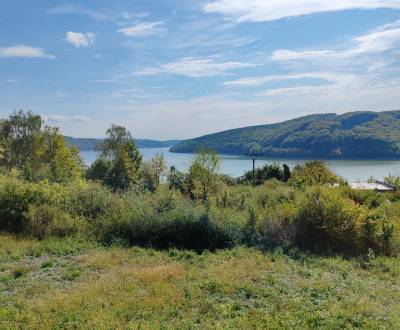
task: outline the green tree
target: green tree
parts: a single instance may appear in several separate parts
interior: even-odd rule
[[[124,127],[112,124],[110,128],[106,132],[106,137],[103,142],[98,145],[98,148],[101,152],[101,156],[109,159],[113,159],[117,157],[118,151],[124,146],[133,142],[134,141],[130,132]]]
[[[44,125],[41,117],[30,112],[17,111],[7,119],[0,122],[0,149],[2,150],[0,160],[0,166],[7,170],[16,169],[20,172],[25,179],[32,181],[36,181],[44,179],[57,182],[64,181],[81,176],[83,169],[83,162],[79,155],[79,151],[75,148],[68,148],[58,128]]]
[[[320,161],[309,161],[301,165],[297,165],[291,175],[290,181],[294,186],[299,187],[304,187],[316,185],[322,185],[338,183],[340,182],[340,178],[333,172],[329,168],[324,162]]]
[[[112,165],[111,161],[107,159],[103,158],[99,157],[101,158],[96,159],[87,170],[86,173],[86,178],[90,180],[97,181],[101,181],[109,185],[109,177]]]
[[[187,183],[187,174],[179,171],[173,166],[171,166],[170,170],[167,176],[167,180],[170,189],[174,189],[178,190],[183,194],[187,195],[188,194]]]
[[[163,154],[156,154],[150,161],[143,164],[142,171],[142,183],[145,189],[149,190],[153,192],[157,189],[161,179],[165,174],[167,168],[165,159]]]
[[[106,132],[107,138],[98,146],[101,153],[99,159],[94,162],[88,169],[86,174],[87,178],[101,181],[110,187],[115,190],[121,189],[122,190],[127,189],[130,185],[138,183],[140,176],[140,171],[142,163],[142,158],[129,131],[125,128],[117,125],[112,125]]]
[[[208,197],[210,191],[215,190],[217,181],[217,172],[219,168],[220,164],[220,159],[217,153],[211,150],[205,149],[200,149],[196,154],[192,163],[190,167],[188,178],[191,189],[192,196],[196,198],[201,198],[203,202],[207,201]]]
[[[255,168],[255,185],[259,185],[263,184],[266,180],[276,179],[280,181],[287,181],[286,177],[291,174],[289,169],[289,175],[285,170],[285,165],[281,168],[279,164],[274,163],[269,165],[267,164],[260,168]],[[248,171],[240,178],[238,180],[239,183],[252,183],[253,175],[253,171]]]

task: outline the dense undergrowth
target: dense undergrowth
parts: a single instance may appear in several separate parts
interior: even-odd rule
[[[231,186],[223,185],[204,202],[193,200],[165,184],[160,184],[154,193],[136,187],[116,193],[98,183],[78,179],[67,183],[28,182],[9,174],[0,177],[0,231],[41,239],[56,237],[71,237],[79,234],[103,245],[140,246],[166,249],[172,247],[198,251],[225,248],[241,245],[255,246],[260,248],[293,247],[317,253],[339,253],[345,255],[358,255],[372,252],[376,254],[395,255],[399,250],[399,224],[400,208],[399,195],[355,191],[345,187],[334,188],[321,186],[314,186],[300,189],[273,179],[255,188],[244,185]]]

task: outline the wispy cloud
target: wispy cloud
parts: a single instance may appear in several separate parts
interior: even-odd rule
[[[96,20],[103,20],[107,19],[107,15],[104,14],[94,10],[89,9],[83,6],[72,4],[66,4],[58,6],[49,9],[47,13],[54,15],[65,15],[69,14],[76,15],[84,15]]]
[[[356,46],[351,48],[340,51],[330,50],[306,50],[302,51],[282,50],[275,51],[272,55],[271,59],[274,61],[280,61],[303,60],[312,59],[347,58],[352,56],[356,56],[361,53],[371,54],[374,53],[383,52],[399,46],[400,38],[400,28],[394,28],[389,30],[377,31],[357,37],[353,38],[352,42],[356,43]]]
[[[40,48],[23,45],[16,45],[10,47],[0,48],[0,58],[40,58],[53,60],[57,58],[54,55],[47,53],[44,49]]]
[[[130,106],[127,112],[131,114],[123,121],[133,128],[137,136],[150,137],[148,132],[158,132],[159,137],[166,138],[186,138],[198,136],[227,129],[263,123],[267,121],[276,121],[276,116],[281,114],[276,112],[272,105],[266,104],[264,100],[256,101],[236,101],[221,95],[211,95],[213,96],[202,97],[180,100],[173,100],[162,102],[158,102],[147,105],[142,105]],[[179,118],[180,125],[176,125],[176,118]],[[243,111],[243,109],[249,109],[249,111]]]
[[[309,94],[314,94],[322,92],[327,90],[326,86],[311,86],[304,85],[300,86],[282,88],[279,88],[271,89],[264,93],[263,94],[263,95],[268,96],[299,96]]]
[[[74,45],[76,47],[86,47],[90,46],[94,44],[95,36],[95,34],[90,32],[83,33],[70,31],[66,33],[66,35],[65,40],[70,43]]]
[[[126,75],[113,75],[115,76],[106,77],[102,76],[104,77],[97,79],[93,79],[89,81],[89,83],[93,83],[108,84],[121,84],[126,77]]]
[[[47,122],[59,123],[74,122],[85,122],[90,121],[90,118],[83,116],[73,116],[53,115],[43,115],[42,113],[41,117]]]
[[[273,82],[290,80],[311,79],[320,79],[324,80],[328,82],[332,82],[336,81],[340,79],[349,79],[352,77],[349,75],[340,75],[335,73],[327,72],[306,72],[308,73],[288,74],[274,75],[264,76],[246,77],[239,79],[231,81],[225,82],[224,85],[233,86],[259,86],[264,84],[268,82]]]
[[[391,8],[400,9],[400,2],[397,0],[338,0],[334,1],[312,0],[276,0],[272,1],[260,0],[215,0],[205,4],[204,11],[210,13],[218,13],[236,20],[240,22],[245,21],[257,22],[278,20],[285,18],[312,14],[316,13],[337,11],[357,9],[362,9],[366,10],[382,8]]]
[[[57,91],[55,94],[56,97],[61,98],[66,97],[66,94],[65,93],[61,91]]]
[[[155,75],[164,73],[167,74],[174,74],[197,78],[201,77],[214,76],[225,74],[227,71],[232,70],[251,67],[256,65],[249,63],[244,63],[237,61],[228,61],[224,62],[218,61],[213,57],[204,58],[186,57],[173,62],[168,63],[155,67],[145,68],[135,73],[142,76],[151,75]]]
[[[128,37],[143,37],[151,35],[158,34],[165,32],[165,28],[161,26],[165,23],[160,21],[158,22],[144,22],[138,23],[134,25],[125,27],[118,30],[118,32]]]

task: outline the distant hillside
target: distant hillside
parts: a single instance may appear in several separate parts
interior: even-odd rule
[[[63,136],[69,146],[75,146],[81,151],[86,151],[95,150],[97,144],[103,141],[102,139],[88,138],[75,138],[67,136]],[[135,141],[137,148],[167,148],[175,145],[181,141],[178,140],[171,140],[163,141],[144,139],[136,139]]]
[[[260,155],[268,157],[297,158],[344,159],[400,159],[400,111],[388,111],[386,112],[353,112],[340,115],[332,114],[319,114],[306,116],[276,124],[256,126],[230,130],[180,142],[171,148],[171,152],[192,152],[201,147],[211,148],[221,153],[226,154]]]

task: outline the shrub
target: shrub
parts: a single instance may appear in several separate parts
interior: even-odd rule
[[[320,161],[309,161],[302,165],[297,165],[291,175],[290,183],[299,188],[309,187],[315,185],[329,185],[340,182],[340,178],[336,174],[332,172],[324,162]]]
[[[84,222],[80,221],[67,213],[63,212],[59,207],[51,205],[30,205],[29,209],[26,213],[26,222],[24,231],[28,234],[39,239],[42,239],[48,237],[60,237],[71,236],[77,233],[80,228]]]
[[[267,209],[264,216],[264,220],[260,229],[262,237],[262,243],[264,247],[270,248],[274,248],[278,246],[284,246],[292,244],[295,242],[296,230],[295,225],[293,220],[295,219],[298,213],[298,206],[293,202],[285,202],[274,208]]]
[[[354,255],[361,253],[365,253],[370,249],[379,254],[391,254],[393,251],[394,227],[386,217],[375,212],[363,206],[358,205],[351,200],[342,196],[338,190],[319,187],[314,187],[307,190],[305,194],[297,200],[298,208],[298,212],[294,220],[295,229],[296,231],[295,242],[299,247],[311,250],[317,252],[330,252],[350,254]]]
[[[343,195],[349,198],[355,202],[356,204],[365,206],[369,208],[376,208],[383,204],[387,198],[385,194],[379,193],[372,191],[357,190],[348,188],[343,189]]]
[[[264,165],[263,167],[255,169],[255,185],[262,185],[265,181],[269,180],[274,179],[285,182],[288,181],[291,175],[290,173],[290,169],[285,163],[282,168],[279,164],[274,163],[270,165]],[[247,171],[243,176],[238,179],[238,183],[245,184],[252,184],[253,178],[253,171]]]
[[[296,232],[295,243],[300,247],[315,251],[350,252],[359,251],[357,224],[362,216],[363,209],[350,200],[345,199],[334,190],[320,187],[314,187],[305,192],[305,194],[298,199],[298,213],[294,219],[294,224],[296,228]]]
[[[44,183],[40,185],[26,182],[17,179],[17,178],[9,176],[2,176],[0,179],[0,231],[5,231],[14,233],[18,233],[23,231],[25,223],[25,214],[28,210],[31,204],[50,204],[56,193],[55,190],[52,194],[48,184]]]
[[[101,222],[102,227],[101,234],[102,241],[108,244],[119,242],[130,246],[134,245],[147,246],[158,248],[169,248],[192,249],[198,251],[206,249],[212,250],[237,245],[241,240],[241,232],[239,227],[222,217],[218,217],[207,211],[205,207],[175,196],[169,196],[164,192],[152,201],[147,194],[143,196],[128,207],[122,207],[112,214],[106,215]]]
[[[360,240],[363,245],[363,253],[367,250],[371,250],[378,253],[383,254],[389,255],[393,253],[395,249],[394,234],[395,227],[386,218],[374,213],[366,217],[362,224],[361,231]]]
[[[114,194],[104,186],[98,183],[89,182],[89,183],[82,182],[77,184],[66,187],[65,198],[65,207],[66,211],[74,215],[91,219],[95,219],[107,213],[118,201],[118,196]]]

